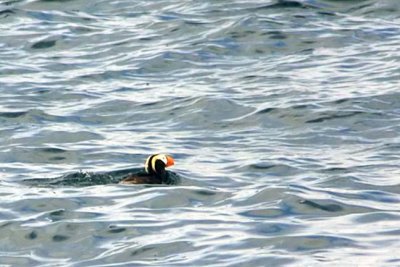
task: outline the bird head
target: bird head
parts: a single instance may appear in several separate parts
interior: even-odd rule
[[[145,171],[150,174],[160,174],[163,172],[165,172],[165,168],[174,165],[174,160],[170,155],[162,154],[155,154],[148,157],[145,163]]]

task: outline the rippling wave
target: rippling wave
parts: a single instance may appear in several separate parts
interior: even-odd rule
[[[400,104],[398,65],[399,61],[400,6],[397,0],[374,1],[302,0],[232,1],[157,1],[8,0],[0,2],[0,226],[0,265],[9,266],[292,266],[326,265],[397,266],[400,260],[398,255],[400,188],[399,184]],[[175,185],[151,186],[147,185],[129,186],[117,184],[123,174],[141,167],[148,155],[160,152],[171,153],[177,161],[172,170],[181,180]]]

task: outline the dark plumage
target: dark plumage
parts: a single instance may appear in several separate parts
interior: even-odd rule
[[[145,171],[140,173],[130,174],[124,178],[120,183],[123,184],[160,184],[167,183],[169,173],[164,169],[167,167],[174,165],[174,160],[171,156],[163,154],[156,154],[151,156],[146,160],[145,167]]]

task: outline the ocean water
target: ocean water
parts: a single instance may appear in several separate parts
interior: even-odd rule
[[[356,0],[174,1],[1,0],[0,5],[0,266],[349,266],[400,266],[400,136],[400,4],[398,0]],[[149,155],[161,152],[172,154],[176,163],[170,170],[180,175],[181,182],[175,185],[135,186],[90,182],[86,184],[48,183],[78,174],[91,175],[141,168]]]

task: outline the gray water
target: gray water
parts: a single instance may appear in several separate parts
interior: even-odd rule
[[[4,266],[342,266],[400,266],[400,155],[400,98],[399,87],[400,1],[390,0],[196,1],[161,1],[3,0],[0,5],[0,263]],[[92,183],[85,186],[71,184],[47,185],[45,181],[79,173],[104,173],[142,167],[148,155],[159,152],[170,153],[177,163],[170,169],[182,177],[179,185],[143,186]]]

